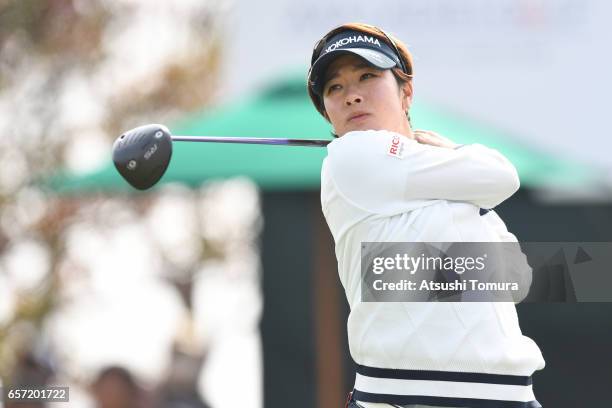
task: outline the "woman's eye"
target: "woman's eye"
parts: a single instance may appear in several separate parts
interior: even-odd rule
[[[340,89],[340,85],[336,84],[333,84],[328,87],[327,93],[329,93],[336,90]]]
[[[361,75],[361,79],[364,80],[362,79],[367,79],[373,77],[375,77],[375,75],[371,73],[365,73]]]

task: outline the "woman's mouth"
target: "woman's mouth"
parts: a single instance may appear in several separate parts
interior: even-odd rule
[[[349,117],[348,122],[351,122],[358,121],[368,116],[370,114],[366,113],[357,113]]]

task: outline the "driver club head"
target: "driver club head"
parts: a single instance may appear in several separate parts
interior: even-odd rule
[[[169,164],[172,153],[172,138],[170,132],[164,125],[156,124],[149,124],[129,130],[117,138],[113,145],[113,161],[116,168],[123,178],[136,189],[145,190],[156,184],[164,174]]]

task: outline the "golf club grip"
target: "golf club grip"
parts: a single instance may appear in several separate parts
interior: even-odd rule
[[[325,147],[332,141],[330,140],[289,139],[275,138],[236,137],[216,136],[178,136],[172,135],[172,141],[208,142],[227,143],[254,144],[273,145],[305,146],[310,147]]]

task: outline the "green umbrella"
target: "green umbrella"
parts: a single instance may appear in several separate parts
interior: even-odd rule
[[[249,177],[265,190],[313,190],[319,188],[321,163],[326,154],[326,148],[226,144],[175,142],[173,156],[167,171],[159,183],[179,182],[196,187],[206,180],[242,176]],[[199,135],[331,139],[330,126],[315,110],[308,97],[303,74],[284,77],[262,92],[226,106],[190,115],[168,127],[174,135]],[[523,186],[570,188],[587,184],[597,179],[597,172],[590,167],[540,151],[520,143],[509,135],[477,121],[449,113],[418,100],[410,111],[414,128],[430,129],[447,136],[458,143],[481,143],[500,151],[517,167]],[[109,162],[93,173],[77,175],[64,172],[57,174],[47,184],[60,193],[91,191],[107,191],[132,190],[119,175],[112,164],[109,150]]]

